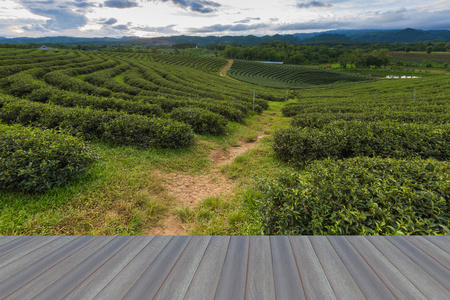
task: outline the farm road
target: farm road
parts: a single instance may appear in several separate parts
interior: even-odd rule
[[[230,59],[228,61],[229,63],[220,71],[220,75],[223,77],[228,77],[227,75],[227,71],[230,69],[234,61]]]
[[[197,175],[174,173],[159,173],[164,180],[164,186],[167,190],[169,195],[173,196],[177,200],[175,206],[169,209],[169,213],[160,226],[149,229],[144,235],[186,235],[188,230],[178,216],[173,211],[185,207],[194,208],[200,201],[208,197],[230,195],[234,195],[235,183],[224,175],[220,170],[221,167],[230,164],[237,157],[258,145],[259,141],[266,135],[261,135],[253,142],[246,143],[242,141],[239,146],[230,148],[226,150],[215,150],[210,153],[209,157],[213,164],[213,166],[210,173],[205,175]]]

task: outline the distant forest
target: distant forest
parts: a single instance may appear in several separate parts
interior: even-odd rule
[[[333,45],[320,44],[314,45],[303,45],[279,42],[273,42],[269,43],[264,43],[254,46],[226,45],[223,49],[225,57],[235,59],[282,62],[286,64],[316,64],[341,62],[346,61],[349,64],[355,64],[361,66],[375,66],[380,67],[389,63],[389,56],[386,54],[390,51],[432,51],[439,52],[450,51],[450,43],[440,42],[435,43],[429,42],[407,43],[397,43],[393,44],[385,43],[359,43],[357,44],[345,42]],[[214,48],[214,44],[208,48]]]

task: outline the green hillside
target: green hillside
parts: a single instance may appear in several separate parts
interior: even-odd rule
[[[283,65],[267,63],[254,62],[242,60],[236,60],[228,72],[231,77],[246,82],[276,88],[287,88],[292,89],[326,85],[369,81],[374,79],[369,77],[346,74],[325,70],[289,65]]]

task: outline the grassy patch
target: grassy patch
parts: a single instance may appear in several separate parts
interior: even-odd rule
[[[0,234],[77,234],[138,234],[144,228],[156,223],[163,216],[167,213],[167,209],[173,199],[169,196],[164,188],[151,160],[145,158],[147,153],[130,148],[111,148],[101,145],[97,145],[101,160],[92,166],[88,175],[75,182],[64,187],[55,189],[43,194],[31,194],[15,193],[0,191],[0,206],[1,210],[0,221]]]

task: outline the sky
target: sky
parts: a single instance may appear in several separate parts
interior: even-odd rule
[[[95,37],[115,37],[130,36],[153,37],[179,35],[214,36],[235,35],[266,35],[317,32],[338,29],[399,29],[410,28],[426,30],[450,30],[450,0],[432,0],[428,1],[408,0],[372,0],[368,1],[344,0],[278,0],[274,1],[248,0],[0,0],[0,37],[33,37],[56,36]]]

